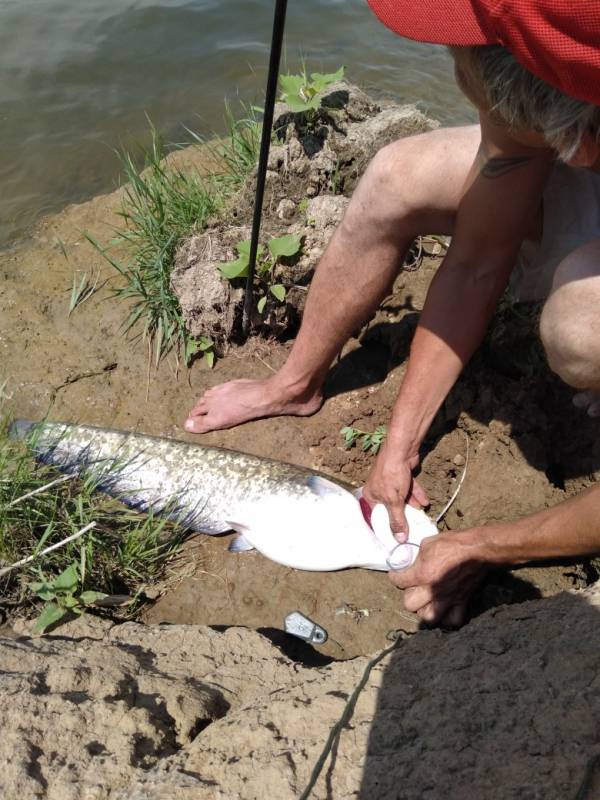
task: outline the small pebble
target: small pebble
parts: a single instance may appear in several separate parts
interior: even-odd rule
[[[466,462],[466,460],[464,456],[460,454],[456,454],[452,460],[453,464],[460,467],[460,466],[464,466]]]

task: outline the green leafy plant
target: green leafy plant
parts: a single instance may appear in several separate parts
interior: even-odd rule
[[[32,630],[37,633],[42,633],[45,629],[58,622],[66,616],[72,614],[82,615],[88,606],[94,605],[98,601],[108,596],[104,593],[90,590],[82,591],[82,577],[78,562],[73,562],[57,576],[49,579],[40,572],[40,580],[30,584],[30,589],[46,603]],[[82,559],[84,564],[86,559]]]
[[[341,429],[340,433],[344,438],[345,447],[349,449],[358,441],[363,451],[377,454],[387,435],[387,426],[381,425],[371,432],[365,431],[350,426],[346,426]]]
[[[186,366],[190,365],[195,355],[202,354],[208,367],[212,369],[214,365],[215,359],[214,343],[209,337],[200,336],[196,338],[188,338],[186,342],[185,351],[185,356]]]
[[[325,74],[313,72],[309,77],[304,67],[302,74],[294,74],[280,75],[279,80],[282,101],[294,112],[308,112],[318,110],[322,104],[321,94],[333,83],[340,80],[344,77],[344,67],[342,66],[335,73]]]
[[[281,303],[285,301],[286,289],[282,283],[271,283],[274,268],[281,258],[287,258],[295,255],[301,250],[301,237],[290,234],[270,239],[266,248],[261,243],[257,249],[256,269],[255,274],[259,298],[257,302],[257,310],[262,314],[265,309],[269,294]],[[250,240],[238,242],[236,246],[238,258],[233,261],[227,262],[219,267],[222,276],[230,281],[247,277],[249,268],[250,252]]]

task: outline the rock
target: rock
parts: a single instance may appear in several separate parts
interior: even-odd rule
[[[367,657],[310,669],[294,663],[257,632],[233,628],[222,633],[196,626],[115,625],[82,619],[61,628],[55,636],[0,638],[0,717],[2,724],[0,788],[3,797],[59,800],[172,800],[297,798],[305,786],[333,725],[338,721],[367,664]],[[600,671],[600,586],[580,592],[494,609],[457,632],[423,631],[404,641],[375,666],[313,792],[315,800],[363,797],[410,800],[523,799],[563,800],[576,795],[588,762],[600,746],[598,675]]]
[[[214,341],[217,352],[221,353],[235,336],[235,325],[241,297],[240,292],[232,288],[230,283],[222,278],[218,268],[224,261],[233,260],[237,257],[235,244],[248,238],[251,232],[245,227],[230,228],[226,236],[218,235],[212,230],[196,234],[185,240],[177,252],[171,276],[171,287],[178,299],[188,329],[192,336],[205,336]]]
[[[318,231],[323,231],[329,228],[332,233],[341,220],[349,201],[346,197],[331,195],[324,195],[311,199],[307,206],[307,217],[311,227]]]
[[[285,220],[289,220],[294,216],[296,209],[296,204],[292,201],[284,197],[280,202],[277,208],[276,215],[279,219]]]
[[[382,107],[357,87],[342,80],[326,89],[323,107],[312,121],[279,103],[276,107],[274,127],[279,143],[270,148],[260,241],[292,232],[303,234],[305,244],[299,257],[284,260],[276,266],[274,278],[287,287],[286,303],[278,303],[269,293],[270,276],[258,283],[258,294],[268,298],[264,313],[253,315],[252,328],[266,335],[285,338],[295,335],[303,309],[306,293],[296,288],[307,286],[325,247],[348,202],[347,197],[369,161],[380,147],[399,137],[432,129],[438,125],[412,106],[399,106],[388,102]],[[220,278],[218,267],[221,262],[237,257],[233,245],[242,238],[248,238],[254,206],[256,175],[254,170],[226,213],[226,224],[219,222],[202,234],[193,234],[178,250],[171,279],[171,286],[180,303],[187,328],[193,336],[206,336],[214,340],[216,352],[221,355],[229,343],[240,340],[241,314],[241,281],[233,286]],[[293,224],[299,204],[309,202],[304,230]],[[247,235],[240,235],[241,228],[247,228]]]

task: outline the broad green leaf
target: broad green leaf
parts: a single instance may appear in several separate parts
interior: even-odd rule
[[[284,96],[294,95],[293,96],[299,95],[299,93],[305,83],[304,76],[300,75],[288,75],[279,75],[279,84]],[[287,101],[287,97],[283,98],[288,102]]]
[[[311,109],[318,109],[321,102],[319,97],[315,96],[310,101],[306,101],[298,97],[287,97],[285,101],[288,106],[289,106],[290,110],[296,113],[301,113]]]
[[[185,359],[186,365],[189,365],[192,357],[201,349],[200,344],[197,340],[193,339],[187,339],[185,349]]]
[[[301,247],[301,238],[298,236],[289,234],[277,238],[271,239],[268,246],[271,253],[274,258],[285,257],[289,257],[298,253]]]
[[[90,590],[81,593],[79,600],[85,605],[90,605],[96,602],[97,600],[102,599],[108,596],[106,593]]]
[[[71,609],[75,608],[78,604],[78,600],[73,594],[68,594],[60,599],[60,604],[65,608]]]
[[[74,591],[78,584],[79,580],[77,563],[73,563],[68,567],[53,581],[52,585],[54,589],[59,590]]]
[[[200,352],[205,353],[213,348],[213,343],[211,339],[207,337],[201,336],[196,339],[192,338],[187,339],[185,350],[185,360],[188,366],[193,356]]]
[[[343,79],[345,69],[343,65],[334,73],[325,74],[317,73],[316,72],[311,74],[311,79],[317,92],[321,92],[331,84],[335,82]]]
[[[281,284],[275,284],[269,287],[270,291],[281,303],[285,300],[286,295],[286,291],[285,287]]]
[[[204,354],[204,359],[206,362],[208,367],[211,369],[213,368],[215,361],[215,355],[214,351],[210,350],[206,350]]]
[[[44,608],[41,613],[32,629],[34,633],[42,633],[45,629],[54,624],[64,617],[68,613],[67,610],[54,603],[48,603]]]
[[[35,593],[41,599],[47,602],[53,600],[57,595],[56,591],[51,588],[41,588],[40,590],[36,590]]]
[[[258,312],[261,314],[263,313],[266,305],[267,299],[266,295],[265,295],[258,300],[257,307]]]
[[[249,264],[247,257],[241,257],[236,260],[231,262],[227,262],[220,266],[219,265],[219,270],[224,277],[230,280],[247,276]]]
[[[244,240],[246,241],[239,242],[236,246],[236,248],[240,257],[246,256],[249,261],[251,246],[251,240]],[[257,260],[263,255],[264,251],[264,245],[259,244],[257,248]]]
[[[30,583],[29,587],[34,593],[38,593],[41,591],[51,590],[52,586],[49,582],[45,581],[34,582]]]

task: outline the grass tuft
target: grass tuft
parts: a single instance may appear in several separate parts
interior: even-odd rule
[[[120,215],[125,223],[123,228],[115,229],[115,237],[108,248],[103,248],[88,234],[87,239],[103,254],[124,280],[124,285],[113,290],[116,297],[130,302],[130,310],[125,322],[125,330],[135,332],[152,343],[156,362],[173,349],[178,354],[185,350],[188,338],[179,304],[170,287],[170,280],[176,247],[183,236],[205,226],[207,219],[222,206],[222,194],[216,182],[203,178],[196,173],[187,174],[164,164],[165,150],[156,132],[152,128],[152,145],[145,155],[143,171],[139,173],[131,153],[121,153],[122,166],[128,182]],[[130,258],[125,262],[118,261],[109,254],[112,247],[125,244]]]
[[[131,152],[124,152],[119,155],[127,183],[121,214],[125,227],[115,229],[115,237],[108,248],[104,248],[88,234],[88,239],[124,279],[124,284],[114,290],[115,296],[130,303],[130,310],[125,322],[125,329],[151,342],[156,365],[170,350],[185,356],[190,350],[190,338],[185,326],[179,303],[170,286],[170,281],[176,248],[183,237],[205,226],[209,218],[222,209],[226,197],[234,192],[254,166],[258,158],[260,126],[252,115],[237,121],[227,108],[228,138],[212,150],[224,166],[224,173],[206,178],[194,172],[187,172],[168,166],[164,160],[166,151],[155,129],[151,128],[151,146],[144,154],[144,167],[140,173]],[[110,255],[112,247],[125,245],[129,255],[126,261],[118,261]],[[201,141],[197,135],[190,132],[197,142]]]
[[[28,603],[33,599],[28,583],[33,575],[38,580],[51,580],[75,562],[81,565],[82,584],[79,589],[135,596],[142,584],[160,578],[170,557],[175,554],[185,534],[183,529],[165,520],[134,512],[96,491],[97,478],[75,479],[56,483],[18,503],[14,501],[52,482],[58,475],[57,470],[36,463],[23,443],[12,440],[8,434],[8,421],[6,417],[0,419],[0,563],[7,565],[63,539],[93,521],[97,526],[77,540],[34,561],[26,567],[12,572],[0,582],[2,594],[18,603]]]

